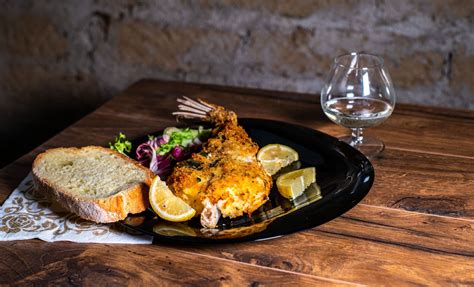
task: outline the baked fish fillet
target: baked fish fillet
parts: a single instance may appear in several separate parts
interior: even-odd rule
[[[220,106],[207,103],[201,100],[197,101],[186,98],[178,99],[180,111],[172,114],[187,118],[198,118],[210,122],[215,125],[211,135],[200,152],[192,154],[191,158],[178,163],[166,181],[172,191],[195,209],[197,214],[201,214],[201,224],[207,228],[213,228],[217,225],[220,215],[227,218],[233,218],[252,213],[268,200],[268,196],[272,185],[272,179],[261,166],[256,157],[259,148],[257,144],[253,142],[246,132],[238,123],[236,114]]]

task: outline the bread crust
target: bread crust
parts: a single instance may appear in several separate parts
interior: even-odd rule
[[[147,168],[128,157],[115,151],[103,147],[95,146],[87,146],[80,148],[57,148],[48,150],[38,155],[34,161],[32,167],[33,181],[36,189],[46,194],[70,211],[85,219],[93,221],[97,223],[110,223],[125,219],[129,213],[139,213],[145,210],[149,206],[148,193],[149,187],[155,175]],[[78,153],[84,149],[95,150],[115,155],[133,164],[138,168],[144,170],[147,176],[145,182],[131,186],[127,189],[106,198],[99,198],[97,199],[82,197],[76,194],[68,193],[65,189],[55,186],[45,178],[42,178],[38,173],[37,168],[48,153],[59,150],[70,153]]]

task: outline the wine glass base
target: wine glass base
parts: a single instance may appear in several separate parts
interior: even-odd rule
[[[385,144],[382,141],[372,137],[364,136],[363,138],[363,142],[361,143],[354,143],[351,136],[343,136],[345,137],[341,137],[338,139],[354,147],[364,154],[367,158],[372,159],[376,157],[382,153],[385,148]]]

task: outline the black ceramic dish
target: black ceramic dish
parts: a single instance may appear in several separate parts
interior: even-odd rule
[[[314,227],[329,221],[341,215],[356,205],[369,192],[374,180],[374,170],[368,159],[357,150],[333,137],[323,133],[305,127],[283,122],[259,119],[239,119],[239,123],[244,127],[252,139],[261,147],[268,144],[277,143],[287,145],[293,148],[299,153],[300,161],[287,168],[283,172],[293,169],[314,166],[317,171],[317,184],[312,185],[304,194],[292,202],[280,196],[276,188],[276,183],[272,188],[269,201],[253,213],[251,217],[245,216],[233,219],[221,219],[217,230],[207,230],[201,228],[198,218],[185,223],[177,223],[167,222],[159,218],[150,210],[129,217],[120,223],[127,227],[154,236],[156,240],[190,242],[231,242],[270,239],[308,228]],[[143,137],[132,142],[134,147],[145,141],[147,137]]]

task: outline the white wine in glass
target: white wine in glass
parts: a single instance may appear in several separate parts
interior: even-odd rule
[[[321,93],[321,102],[323,110],[330,120],[339,125],[352,129],[351,136],[339,138],[357,148],[369,158],[373,158],[382,152],[384,148],[383,142],[374,138],[367,137],[363,135],[363,129],[379,125],[387,119],[391,114],[395,105],[395,93],[390,77],[383,64],[383,60],[379,57],[374,55],[358,53],[352,53],[335,58],[329,77]]]

